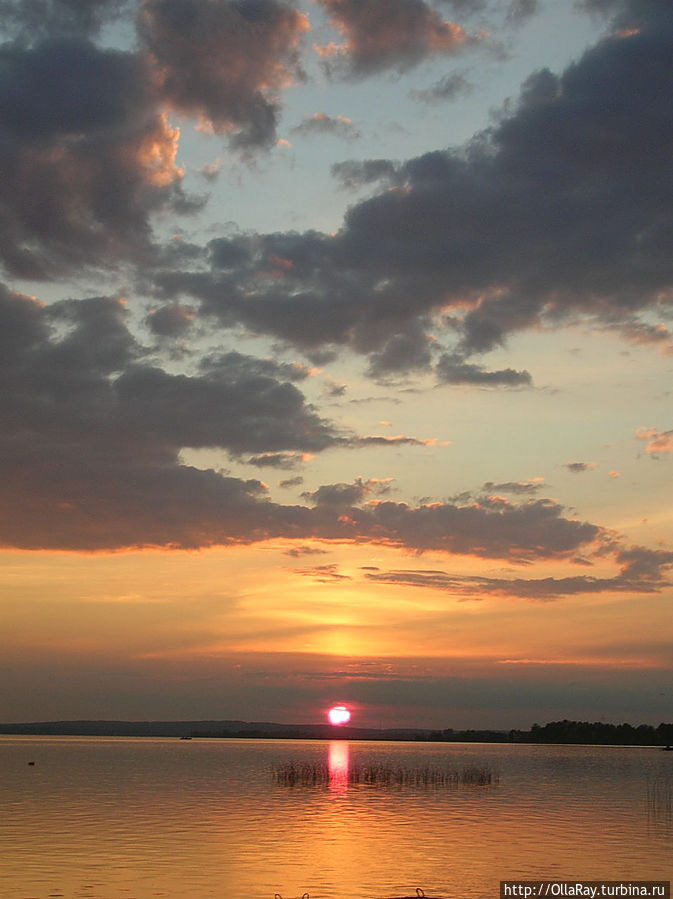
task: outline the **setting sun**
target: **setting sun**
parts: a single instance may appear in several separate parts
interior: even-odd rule
[[[331,708],[328,713],[329,722],[333,725],[340,725],[348,723],[350,721],[351,715],[350,711],[343,705],[338,705]]]

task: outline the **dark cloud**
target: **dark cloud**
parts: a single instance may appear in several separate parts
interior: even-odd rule
[[[539,0],[511,0],[506,16],[506,21],[511,24],[519,24],[533,16],[539,11],[540,5]]]
[[[334,44],[316,48],[325,61],[330,72],[338,71],[343,65],[345,73],[354,76],[364,76],[390,69],[402,72],[415,66],[431,54],[453,52],[467,41],[467,36],[462,28],[455,23],[443,20],[433,7],[424,0],[368,0],[367,4],[356,0],[318,0],[329,15],[331,23],[344,37],[345,43],[338,46]]]
[[[224,364],[193,376],[168,374],[163,369],[140,364],[128,367],[114,382],[114,392],[125,425],[139,431],[165,446],[180,447],[222,447],[235,454],[250,452],[274,452],[286,450],[320,451],[334,444],[337,438],[331,426],[308,407],[301,393],[293,384],[259,372],[258,360],[251,359],[248,367],[245,357],[239,357],[231,367]]]
[[[159,337],[176,338],[182,336],[191,328],[196,310],[192,307],[175,304],[171,304],[152,311],[148,314],[146,321],[152,332]]]
[[[304,545],[291,548],[285,551],[284,554],[294,558],[300,558],[304,556],[319,555],[323,555],[328,554],[328,551],[315,547]]]
[[[209,359],[192,375],[171,373],[145,362],[146,351],[130,334],[125,303],[114,296],[66,301],[48,307],[4,288],[0,292],[0,412],[4,424],[0,440],[0,543],[14,547],[91,550],[153,545],[183,547],[222,545],[273,538],[372,541],[419,550],[429,549],[516,560],[564,556],[600,537],[597,526],[564,518],[561,506],[541,500],[516,506],[494,497],[464,506],[449,503],[415,507],[377,499],[389,489],[389,481],[359,479],[353,484],[324,485],[310,494],[314,507],[279,505],[270,501],[267,489],[258,479],[243,480],[182,464],[179,452],[186,447],[216,447],[235,455],[318,451],[333,446],[359,446],[357,437],[350,444],[308,406],[296,386],[284,376],[294,368],[229,352]],[[408,438],[362,438],[366,445],[394,445]]]
[[[339,573],[337,564],[327,564],[329,565],[316,566],[312,568],[294,569],[294,573],[313,578],[317,583],[334,584],[353,579],[350,576]]]
[[[420,440],[416,438],[408,437],[401,435],[391,437],[376,435],[371,436],[367,436],[347,438],[343,441],[343,445],[362,447],[371,446],[378,446],[382,447],[389,446],[399,446],[403,445],[412,446],[430,446],[435,445],[435,439]]]
[[[128,0],[0,0],[0,29],[11,37],[26,43],[52,36],[95,36],[107,21],[117,18],[128,4]]]
[[[483,484],[482,489],[486,494],[499,493],[505,493],[517,495],[533,494],[539,492],[543,486],[543,481],[533,481],[524,482],[507,482],[495,483],[490,481]]]
[[[304,482],[304,478],[301,476],[297,476],[292,478],[286,479],[279,482],[279,486],[286,489],[302,485]]]
[[[291,470],[297,467],[301,460],[301,457],[290,453],[264,453],[250,457],[246,459],[247,464],[257,467],[268,467],[285,470]]]
[[[177,133],[153,107],[141,61],[133,54],[101,49],[81,38],[58,38],[26,48],[14,43],[0,46],[0,165],[3,175],[0,185],[0,260],[11,274],[39,279],[75,266],[108,265],[123,258],[147,261],[151,248],[150,214],[168,208],[189,211],[187,199],[180,190],[182,174],[176,164]]]
[[[576,8],[594,15],[610,17],[612,21],[612,26],[616,31],[660,24],[666,22],[670,26],[673,22],[673,10],[669,4],[660,2],[660,0],[576,0],[575,4]]]
[[[454,72],[446,75],[429,88],[410,91],[410,96],[416,100],[427,103],[438,103],[453,100],[471,93],[473,89],[473,85],[469,81],[462,72]]]
[[[414,508],[403,503],[381,502],[373,507],[370,514],[382,532],[396,533],[396,541],[415,549],[434,549],[452,553],[463,553],[490,558],[500,557],[523,561],[529,561],[538,558],[564,557],[581,546],[599,538],[601,530],[593,525],[563,518],[561,506],[549,500],[531,500],[517,506],[499,498],[491,497],[466,506],[459,506],[452,503],[433,503]]]
[[[533,381],[528,371],[517,371],[510,368],[497,371],[487,371],[481,366],[459,360],[448,354],[441,357],[436,366],[437,376],[441,383],[458,385],[463,384],[486,386],[504,386],[513,387],[530,386]]]
[[[202,310],[228,326],[239,322],[254,332],[269,334],[312,354],[346,347],[372,357],[371,373],[406,371],[428,363],[426,351],[441,352],[441,346],[418,337],[443,328],[456,345],[439,360],[439,381],[514,386],[531,384],[529,373],[510,369],[492,372],[468,362],[470,356],[504,345],[509,335],[526,329],[592,321],[597,327],[621,331],[626,338],[664,345],[672,337],[664,325],[652,329],[650,317],[664,318],[673,277],[672,257],[673,219],[669,194],[673,180],[673,123],[667,99],[673,92],[673,31],[663,27],[642,27],[639,32],[605,38],[558,77],[547,70],[532,75],[523,87],[518,103],[464,149],[428,153],[399,166],[379,160],[342,164],[334,170],[344,183],[357,187],[381,177],[395,178],[389,188],[349,208],[340,231],[331,236],[314,232],[258,235],[233,244],[243,259],[225,270],[162,273],[154,287],[166,300],[189,296],[200,299]]]
[[[619,549],[617,553],[617,561],[623,565],[622,571],[624,575],[641,581],[650,583],[656,587],[664,583],[662,572],[673,566],[673,552],[668,550],[654,550],[640,546],[630,546],[632,547]]]
[[[328,396],[333,397],[340,397],[344,396],[347,390],[347,384],[333,382],[328,379],[325,386],[325,391]]]
[[[390,488],[389,483],[385,481],[379,481],[375,479],[365,480],[359,478],[353,483],[349,484],[343,483],[321,486],[317,490],[303,493],[301,496],[313,504],[320,506],[348,507],[356,505],[372,495],[378,495],[388,492]]]
[[[330,172],[340,183],[343,188],[354,190],[384,180],[393,181],[398,168],[389,160],[383,159],[374,159],[361,161],[355,160],[347,160],[333,165]]]
[[[412,438],[361,437],[340,433],[311,407],[295,384],[309,376],[303,366],[246,356],[233,350],[205,357],[190,374],[170,372],[148,361],[149,350],[138,343],[129,329],[129,313],[122,298],[106,297],[64,301],[47,306],[3,287],[0,291],[0,414],[4,425],[0,443],[1,494],[0,543],[28,548],[112,549],[137,545],[205,546],[273,537],[343,539],[361,538],[380,529],[369,512],[350,508],[363,498],[386,493],[389,481],[359,481],[336,502],[337,487],[322,487],[312,495],[319,508],[275,505],[268,500],[267,489],[258,479],[245,481],[182,464],[179,453],[186,448],[217,448],[237,457],[254,452],[248,463],[284,468],[307,452],[318,452],[332,447],[387,446],[423,443]]]
[[[267,358],[263,359],[242,354],[236,351],[228,351],[204,356],[199,364],[202,371],[215,376],[223,376],[230,379],[249,376],[280,379],[291,381],[302,381],[309,377],[309,372],[303,365],[293,362],[289,363]]]
[[[138,25],[138,33],[152,63],[162,100],[177,111],[199,119],[215,132],[231,134],[233,145],[243,150],[269,146],[275,142],[279,109],[276,98],[279,91],[301,75],[297,47],[300,37],[309,28],[307,18],[291,5],[280,0],[143,0]]]
[[[398,375],[418,370],[428,370],[432,360],[432,340],[419,322],[411,325],[406,332],[393,335],[381,350],[370,355],[368,374],[372,377],[381,379],[389,375]]]
[[[673,566],[673,552],[652,550],[637,546],[626,549],[621,549],[614,553],[615,560],[620,566],[619,573],[612,577],[595,577],[582,575],[559,578],[496,578],[453,575],[441,570],[411,570],[367,573],[366,577],[370,580],[384,583],[438,589],[467,599],[482,599],[488,596],[516,597],[534,600],[551,600],[567,596],[605,592],[656,593],[671,584],[664,573]]]
[[[305,136],[326,134],[351,139],[356,139],[362,136],[351,119],[340,115],[336,116],[331,116],[324,113],[315,113],[314,115],[304,118],[300,124],[291,129],[291,133]]]
[[[488,8],[488,0],[441,0],[442,4],[449,7],[453,13],[462,17],[482,13]]]
[[[144,524],[156,535],[162,513],[186,504],[184,540],[202,501],[211,507],[229,496],[248,505],[262,491],[258,482],[245,483],[178,464],[181,447],[217,446],[234,454],[257,451],[325,449],[338,437],[329,425],[308,407],[298,389],[284,375],[299,373],[296,367],[229,353],[207,360],[193,376],[170,374],[143,361],[145,351],[130,334],[124,302],[116,298],[97,298],[45,306],[4,288],[0,294],[0,316],[4,347],[2,363],[3,475],[13,499],[6,508],[15,510],[3,524],[20,543],[33,539],[20,530],[39,509],[41,495],[45,505],[45,527],[57,527],[52,515],[65,515],[63,542],[93,549],[106,530],[104,524],[93,527],[88,543],[84,527],[91,514],[110,515],[110,542],[103,545],[113,548],[123,529],[122,518],[127,518],[130,544],[140,541]],[[48,536],[37,527],[35,541],[48,541]],[[157,509],[157,524],[150,527],[153,507]],[[23,501],[18,494],[32,484]],[[185,500],[193,482],[193,499]],[[119,519],[119,534],[115,537],[115,520]],[[154,489],[167,495],[153,497]],[[133,524],[133,509],[139,517]]]
[[[596,463],[592,462],[582,462],[576,461],[566,463],[564,467],[568,469],[572,473],[576,474],[581,473],[592,470],[596,467]]]

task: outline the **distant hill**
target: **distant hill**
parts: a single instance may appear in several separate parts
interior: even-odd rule
[[[133,721],[81,720],[0,724],[0,734],[34,735],[166,737],[257,738],[282,739],[333,739],[337,737],[353,740],[402,740],[429,739],[431,731],[417,728],[374,729],[370,728],[336,727],[328,724],[298,725],[263,722],[248,722],[236,720],[172,721]]]
[[[631,745],[673,745],[673,724],[662,723],[656,728],[649,725],[612,724],[569,721],[552,722],[542,726],[534,724],[529,731],[515,730],[469,730],[406,728],[377,729],[323,724],[311,724],[301,725],[233,720],[171,721],[143,721],[78,720],[0,724],[0,734],[9,735],[113,736],[126,737],[189,737],[212,738],[388,740],[394,741],[520,743]]]

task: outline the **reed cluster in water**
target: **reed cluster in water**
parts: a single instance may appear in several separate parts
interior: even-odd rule
[[[651,817],[664,820],[668,822],[673,822],[673,776],[668,776],[648,780],[647,787],[647,801],[648,813]]]
[[[463,785],[485,786],[498,782],[498,776],[488,768],[477,766],[468,766],[461,769],[449,769],[438,766],[414,766],[392,765],[381,763],[361,765],[353,764],[348,767],[348,771],[330,771],[328,763],[299,763],[291,761],[272,767],[273,781],[283,786],[300,787],[326,786],[335,782],[342,782],[351,785],[367,785],[383,787],[406,787],[439,788]]]

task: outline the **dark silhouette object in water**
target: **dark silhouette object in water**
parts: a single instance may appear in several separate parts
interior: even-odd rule
[[[414,897],[409,896],[405,897],[389,897],[389,899],[433,899],[433,897],[426,897],[424,892],[422,888],[416,887],[416,896]]]
[[[28,764],[30,766],[34,766],[35,764],[35,762],[33,761],[29,761]]]
[[[308,891],[302,895],[301,899],[310,899]],[[283,899],[283,898],[279,893],[275,893],[274,895],[274,899]]]
[[[673,751],[673,746],[669,745],[662,747],[662,751]]]
[[[385,788],[449,788],[462,786],[477,787],[488,786],[499,783],[499,776],[489,769],[476,766],[468,766],[461,770],[446,769],[440,766],[398,766],[379,763],[366,765],[350,764],[346,775],[348,786],[361,786]],[[271,773],[274,781],[281,786],[290,787],[328,787],[332,778],[328,763],[299,763],[290,761],[278,766],[272,766]],[[411,899],[420,899],[419,895]]]

